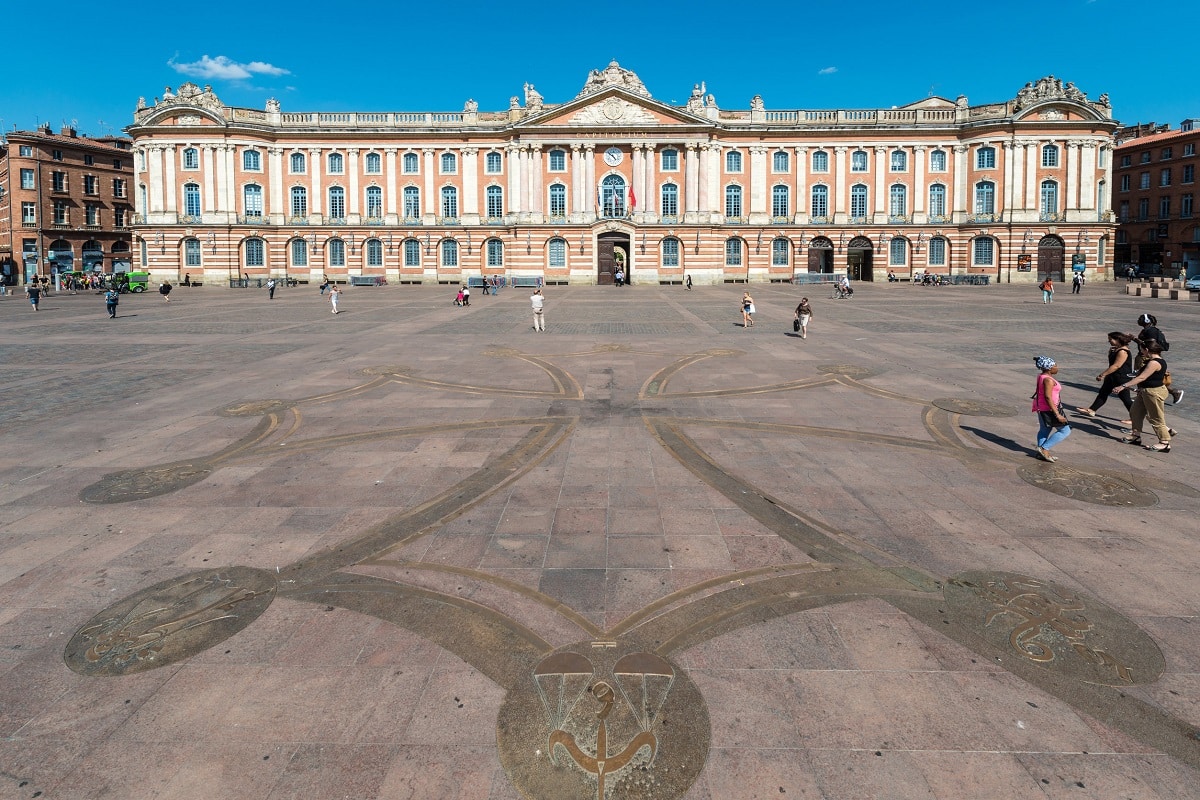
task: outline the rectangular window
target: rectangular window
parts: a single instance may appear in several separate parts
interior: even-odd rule
[[[1132,157],[1129,155],[1123,155],[1119,164],[1123,167],[1127,167],[1131,166],[1132,162]]]
[[[1169,219],[1170,215],[1171,197],[1160,197],[1159,219]]]
[[[93,156],[89,154],[85,154],[83,157],[84,164],[90,166],[94,164],[94,160]]]
[[[853,187],[851,194],[850,215],[853,217],[863,217],[866,215],[867,201],[867,195],[864,187]]]
[[[1194,165],[1183,165],[1182,183],[1186,184],[1190,184],[1194,182]]]
[[[1141,154],[1140,160],[1142,164],[1150,163],[1152,159],[1152,155],[1150,151],[1146,151]]]
[[[562,150],[551,150],[549,154],[549,170],[552,172],[566,172],[566,153]]]
[[[890,153],[890,172],[902,172],[907,170],[907,154],[903,151],[897,150]]]
[[[118,170],[123,168],[121,159],[113,159],[113,167]]]
[[[947,158],[945,151],[937,150],[930,153],[930,172],[942,172],[946,171]]]
[[[660,203],[661,214],[666,217],[676,217],[678,214],[678,190],[676,184],[666,184],[662,187]]]
[[[553,268],[562,268],[566,267],[566,241],[560,238],[554,238],[549,243],[549,266]]]
[[[126,183],[125,179],[117,178],[113,178],[113,191],[114,197],[121,198],[126,198]]]
[[[403,157],[403,170],[404,174],[419,174],[419,159],[416,153],[406,153]]]
[[[420,242],[415,239],[406,239],[404,245],[404,267],[420,267]]]
[[[864,151],[854,151],[851,155],[851,172],[866,172],[868,169],[868,154]]]
[[[996,152],[994,147],[980,147],[977,152],[977,169],[994,169],[996,165]]]
[[[21,145],[19,148],[19,156],[24,157],[32,157],[33,153],[32,150],[32,146],[25,145]]]
[[[1166,187],[1171,185],[1171,168],[1165,168],[1160,171],[1160,187]]]
[[[52,159],[58,161],[63,161],[63,151],[55,148],[52,152]]]
[[[64,201],[55,201],[53,208],[53,223],[57,225],[62,225],[69,224],[69,205]]]
[[[973,249],[973,264],[976,266],[991,266],[994,262],[994,243],[992,239],[987,237],[981,237],[974,240]]]
[[[126,227],[126,209],[121,206],[115,206],[113,210],[114,218],[114,226],[118,228]]]
[[[668,238],[663,240],[662,245],[662,263],[664,267],[679,267],[679,240],[674,238]]]
[[[1125,192],[1130,191],[1130,175],[1126,174],[1121,176],[1120,181],[1120,191]]]
[[[190,267],[201,267],[201,245],[198,239],[189,239],[185,241],[185,266]]]
[[[930,240],[928,248],[928,262],[929,266],[946,266],[946,240],[940,237],[936,237]]]
[[[89,195],[98,195],[98,180],[95,176],[89,175],[85,175],[83,180],[84,188],[84,194]]]
[[[37,219],[36,214],[36,204],[32,202],[22,202],[22,220],[23,224],[35,224]]]
[[[67,191],[67,176],[65,172],[52,172],[52,191],[57,192],[63,192]]]
[[[35,188],[35,174],[33,169],[22,168],[20,171],[20,188],[29,190]]]
[[[787,173],[789,170],[789,156],[787,152],[782,151],[778,151],[773,154],[772,169],[773,173]]]
[[[1189,193],[1181,195],[1181,207],[1180,216],[1183,218],[1191,218],[1193,215],[1193,195]]]
[[[502,170],[502,159],[500,153],[493,152],[487,154],[485,160],[485,174],[501,174]],[[553,153],[551,153],[551,163],[553,163]]]
[[[97,206],[89,203],[86,207],[86,224],[89,226],[99,226],[99,215]]]
[[[1189,143],[1183,145],[1183,156],[1194,156],[1196,151],[1195,148],[1195,143]]]
[[[669,171],[671,172],[678,171],[678,151],[671,149],[663,151],[661,155],[662,171]]]
[[[1150,172],[1141,172],[1139,178],[1139,188],[1144,189],[1150,188]]]
[[[566,188],[560,184],[555,184],[550,187],[549,200],[549,212],[552,217],[564,217],[566,213]]]
[[[1141,198],[1138,202],[1138,219],[1143,221],[1149,219],[1149,202],[1148,198]]]
[[[1170,147],[1166,147],[1161,150],[1160,156],[1160,160],[1167,160],[1172,158],[1173,153],[1173,149]]]

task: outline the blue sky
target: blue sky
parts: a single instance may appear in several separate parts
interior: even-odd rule
[[[768,109],[880,108],[910,103],[932,94],[979,104],[1011,99],[1024,84],[1049,74],[1074,83],[1093,100],[1106,91],[1121,122],[1170,122],[1200,116],[1200,88],[1195,51],[1178,40],[1178,31],[1200,24],[1200,5],[1194,0],[1160,0],[1147,6],[1145,24],[1161,26],[1161,36],[1139,26],[1136,40],[1122,35],[1117,16],[1134,7],[1116,0],[1017,0],[1003,4],[947,4],[919,0],[906,4],[868,0],[842,6],[753,0],[662,4],[614,0],[591,5],[532,0],[511,5],[470,0],[425,4],[235,3],[222,0],[176,8],[140,0],[115,6],[61,0],[52,7],[56,20],[70,20],[53,44],[29,40],[11,53],[10,70],[0,85],[0,127],[6,131],[72,123],[90,136],[116,132],[130,123],[138,96],[151,99],[186,80],[209,85],[226,104],[258,108],[274,96],[286,111],[455,111],[471,96],[485,110],[501,110],[530,81],[550,104],[568,101],[578,93],[590,71],[615,59],[638,74],[656,100],[683,104],[693,84],[702,81],[721,107],[746,109],[752,96],[761,93]],[[9,41],[22,41],[21,29],[46,29],[34,15],[50,7],[31,3],[18,8]],[[119,22],[112,9],[125,9]]]

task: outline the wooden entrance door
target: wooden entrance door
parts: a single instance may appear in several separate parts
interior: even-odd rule
[[[600,235],[597,240],[597,285],[612,285],[614,281],[614,274],[616,270],[616,259],[614,253],[618,246],[628,255],[630,252],[628,235],[619,233],[606,233]],[[627,280],[631,269],[631,264],[625,263],[625,269]]]
[[[1062,240],[1055,237],[1046,237],[1039,242],[1038,251],[1038,261],[1037,268],[1039,281],[1049,277],[1052,281],[1063,282],[1063,274],[1064,246]]]

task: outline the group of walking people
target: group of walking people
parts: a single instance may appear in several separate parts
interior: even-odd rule
[[[1153,314],[1143,313],[1137,320],[1140,330],[1137,335],[1116,331],[1108,333],[1108,365],[1095,378],[1102,384],[1091,405],[1076,407],[1077,413],[1092,419],[1114,393],[1121,400],[1129,416],[1120,423],[1127,426],[1122,442],[1141,446],[1150,451],[1170,453],[1171,439],[1175,432],[1165,421],[1165,404],[1169,397],[1176,406],[1182,401],[1185,392],[1174,385],[1163,353],[1171,347]],[[1060,399],[1061,384],[1057,381],[1058,365],[1051,357],[1039,356],[1034,361],[1039,371],[1031,409],[1038,415],[1037,453],[1043,460],[1051,462],[1058,460],[1049,451],[1070,434],[1070,426]],[[1148,423],[1158,441],[1148,444],[1143,444],[1143,430]],[[1131,345],[1137,345],[1138,353],[1134,354]]]

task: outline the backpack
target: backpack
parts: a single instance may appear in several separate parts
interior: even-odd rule
[[[1047,291],[1049,287],[1048,281],[1044,280],[1039,284],[1038,288],[1043,291]]]
[[[115,290],[111,289],[106,292],[105,297],[106,302],[115,304],[119,302],[119,293]]]

